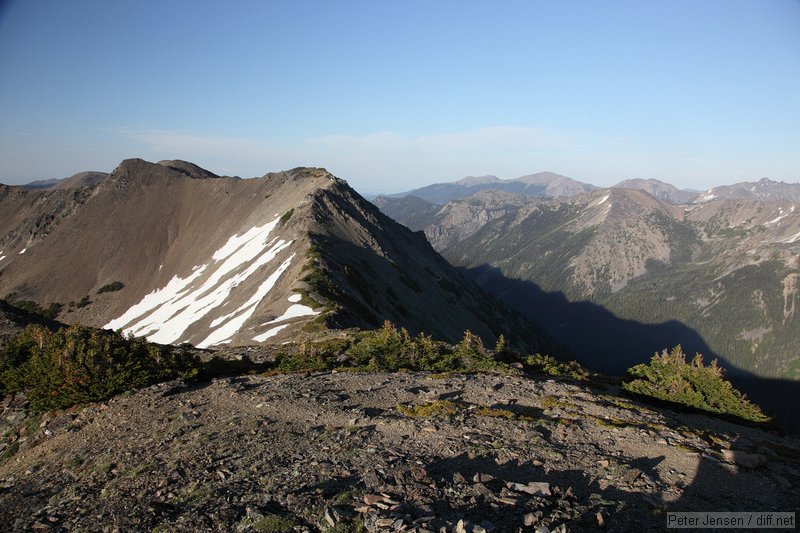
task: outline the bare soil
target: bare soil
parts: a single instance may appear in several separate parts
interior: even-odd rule
[[[21,398],[6,400],[0,422],[4,440],[0,470],[0,530],[207,531],[317,531],[335,527],[335,531],[514,531],[535,530],[580,531],[601,527],[615,532],[665,529],[667,511],[795,511],[800,501],[800,440],[703,416],[648,407],[620,396],[615,386],[501,375],[448,375],[333,372],[233,377],[190,386],[180,381],[161,384],[76,411],[28,417]]]

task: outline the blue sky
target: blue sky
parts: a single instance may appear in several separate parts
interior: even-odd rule
[[[250,177],[297,166],[323,166],[364,192],[393,192],[471,175],[493,174],[506,179],[546,169],[602,186],[630,178],[659,178],[679,186],[701,189],[720,184],[765,177],[800,182],[800,2],[796,0],[544,1],[212,1],[0,0],[0,182],[11,183],[65,176],[84,170],[112,170],[123,158],[187,159],[217,173]]]

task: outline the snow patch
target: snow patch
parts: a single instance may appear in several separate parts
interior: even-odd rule
[[[299,304],[295,304],[290,306],[284,314],[264,324],[267,325],[285,321],[294,318],[305,316],[314,316],[320,314],[320,313],[307,306]]]
[[[715,195],[709,190],[698,198],[696,201],[700,203],[709,201],[715,198],[717,198],[717,195]]]
[[[294,303],[299,302],[301,299],[303,297],[299,294],[295,293],[288,297],[288,301]]]
[[[4,255],[0,255],[0,260],[1,262],[4,258],[5,259],[6,256]]]
[[[607,201],[609,199],[610,195],[611,194],[607,194],[599,201],[595,204],[595,207],[601,205]]]
[[[798,233],[789,238],[782,241],[779,241],[786,244],[790,244],[796,242],[800,239],[800,232],[798,232]]]
[[[23,248],[23,250],[22,250],[17,254],[20,255],[21,255],[25,253],[27,249],[28,248]]]
[[[104,328],[117,329],[124,328],[126,332],[146,337],[151,341],[167,344],[177,341],[191,325],[226,303],[231,292],[267,264],[290,245],[291,241],[273,239],[270,243],[266,241],[280,219],[276,219],[262,226],[252,228],[240,235],[234,235],[212,255],[212,262],[195,266],[187,278],[173,277],[166,286],[149,294],[118,318],[108,323]],[[261,285],[246,303],[235,311],[214,321],[212,327],[228,322],[212,333],[198,346],[203,347],[228,341],[253,312],[256,305],[272,287],[277,279],[290,264],[291,256]],[[205,274],[205,278],[201,284],[199,278]]]
[[[264,333],[253,337],[253,340],[257,342],[262,342],[275,335],[281,331],[289,326],[289,324],[285,324],[271,329]]]
[[[771,226],[778,223],[779,221],[788,216],[789,216],[789,212],[785,214],[781,214],[777,217],[767,222],[763,223],[764,226]]]
[[[229,339],[238,331],[254,312],[257,305],[267,294],[271,290],[278,279],[289,266],[295,254],[293,254],[286,260],[261,284],[248,301],[231,314],[233,317],[225,324],[214,331],[205,339],[196,345],[200,348],[205,348],[216,344],[220,344],[223,340]]]
[[[168,283],[165,287],[155,290],[144,297],[140,302],[129,309],[121,316],[105,325],[104,328],[116,330],[127,325],[135,319],[147,313],[156,309],[179,296],[186,291],[191,282],[201,275],[205,268],[197,270],[185,279],[175,275]]]
[[[216,261],[220,261],[229,257],[238,251],[244,249],[249,245],[255,242],[261,237],[265,240],[277,224],[280,219],[276,219],[260,227],[254,227],[247,231],[241,235],[235,235],[228,239],[225,245],[224,245],[213,254],[212,258]]]

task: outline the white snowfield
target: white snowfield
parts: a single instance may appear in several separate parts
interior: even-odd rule
[[[261,325],[264,326],[286,321],[295,318],[306,316],[314,316],[320,313],[307,306],[295,303],[301,299],[301,294],[293,294],[287,300],[294,304],[290,306],[284,314]],[[270,329],[264,333],[253,337],[253,341],[262,342],[278,333],[291,324],[284,324]]]
[[[264,333],[260,335],[253,337],[253,341],[262,342],[275,335],[281,331],[289,326],[291,324],[285,324],[271,329]]]
[[[167,344],[182,340],[185,332],[190,326],[224,305],[235,288],[267,265],[293,242],[275,238],[268,242],[269,236],[280,220],[276,219],[264,225],[252,228],[241,235],[234,235],[214,253],[209,263],[195,266],[191,274],[185,278],[175,276],[162,288],[152,292],[118,318],[103,327],[111,329],[122,329],[137,336],[143,336],[154,342]],[[248,300],[233,311],[212,321],[211,326],[214,330],[196,346],[203,348],[214,345],[230,342],[232,337],[252,315],[259,302],[268,294],[280,277],[290,265],[295,254],[291,255],[269,275],[250,296]]]
[[[783,213],[782,207],[779,211],[779,212],[777,217],[771,220],[764,223],[763,224],[763,225],[768,227],[776,224],[781,220],[786,217],[790,215],[792,211],[788,213]]]
[[[718,197],[715,195],[709,190],[695,200],[695,203],[700,203],[709,201],[714,199]]]
[[[798,233],[782,241],[779,241],[785,244],[791,244],[800,240],[800,232],[798,232]]]
[[[284,314],[264,324],[267,325],[282,322],[294,318],[305,316],[311,316],[318,315],[320,312],[316,312],[311,308],[307,306],[299,304],[295,304],[290,306]]]

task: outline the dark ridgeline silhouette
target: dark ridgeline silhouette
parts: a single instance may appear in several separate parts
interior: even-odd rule
[[[497,268],[487,265],[471,269],[459,269],[464,275],[526,317],[565,348],[565,352],[555,355],[576,360],[590,369],[611,375],[624,376],[628,368],[640,363],[647,363],[655,352],[680,344],[686,354],[702,353],[706,362],[716,358],[726,371],[726,378],[771,416],[783,430],[800,432],[800,411],[792,400],[800,399],[800,381],[760,377],[734,366],[723,357],[713,352],[700,335],[693,329],[678,321],[655,324],[644,324],[636,321],[621,319],[604,307],[587,301],[570,302],[562,292],[546,292],[533,282],[508,278]]]

